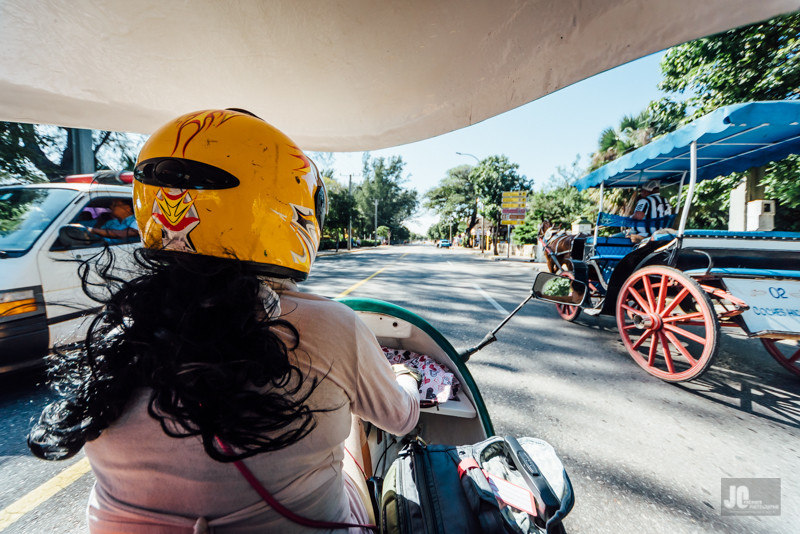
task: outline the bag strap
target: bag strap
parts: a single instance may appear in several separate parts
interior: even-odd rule
[[[377,531],[378,529],[377,525],[322,521],[306,518],[295,513],[285,507],[279,502],[268,492],[244,463],[240,460],[235,460],[233,464],[252,487],[266,503],[281,515],[292,522],[309,528],[326,529],[361,528]],[[230,447],[219,438],[217,436],[215,439],[223,452],[228,455],[234,454]]]

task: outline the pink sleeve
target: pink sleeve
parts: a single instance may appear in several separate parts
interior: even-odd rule
[[[373,334],[360,319],[356,318],[355,328],[357,355],[354,372],[357,380],[352,381],[356,391],[351,394],[351,409],[354,414],[386,431],[396,435],[403,435],[412,430],[417,423],[419,415],[418,394],[414,380],[398,380]],[[407,374],[399,378],[407,378]]]

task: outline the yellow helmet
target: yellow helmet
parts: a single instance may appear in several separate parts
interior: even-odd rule
[[[313,162],[284,134],[261,119],[245,111],[228,109],[199,111],[181,116],[157,130],[142,147],[134,172],[134,210],[144,247],[234,259],[245,262],[258,273],[301,280],[307,277],[317,252],[327,207],[327,196],[324,184]]]

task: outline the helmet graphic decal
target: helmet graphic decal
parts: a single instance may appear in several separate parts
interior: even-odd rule
[[[156,194],[152,210],[153,219],[162,226],[163,243],[162,244],[165,249],[187,252],[197,252],[191,241],[188,234],[201,222],[194,204],[194,200],[187,190],[161,188]]]
[[[299,167],[295,167],[293,170],[298,173],[302,173],[302,178],[305,182],[309,190],[310,194],[314,195],[314,190],[317,185],[317,176],[315,172],[311,172],[311,162],[299,148],[293,145],[289,145],[291,156],[299,160]]]
[[[291,250],[292,259],[297,263],[303,264],[313,260],[316,254],[313,236],[315,231],[314,224],[314,212],[309,208],[293,204],[289,204],[293,212],[292,217],[291,226],[295,233],[298,237],[303,249],[302,255]]]
[[[242,115],[226,110],[222,111],[208,111],[191,114],[185,117],[178,123],[176,140],[172,152],[173,156],[180,148],[182,156],[185,156],[186,150],[188,146],[198,134],[205,130],[209,129],[213,126],[217,127],[231,119]]]

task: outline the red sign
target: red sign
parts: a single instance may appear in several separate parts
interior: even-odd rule
[[[504,216],[507,215],[525,215],[526,211],[526,208],[503,208],[501,211]]]

